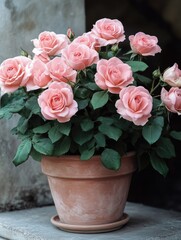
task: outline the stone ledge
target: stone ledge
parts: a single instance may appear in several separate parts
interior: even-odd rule
[[[181,240],[181,213],[179,212],[169,211],[132,203],[127,203],[126,207],[125,212],[129,214],[130,220],[126,226],[119,230],[112,232],[107,233],[91,234],[82,234],[70,233],[62,231],[55,227],[50,223],[50,218],[54,215],[56,215],[56,209],[52,206],[48,207],[36,208],[28,210],[22,210],[11,212],[0,213],[0,240],[61,240],[122,240]]]

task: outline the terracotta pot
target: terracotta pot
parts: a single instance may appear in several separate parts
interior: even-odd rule
[[[95,156],[91,159],[87,161],[81,161],[79,156],[44,157],[43,158],[41,164],[43,173],[47,175],[52,195],[59,218],[61,223],[69,224],[84,225],[105,224],[115,222],[121,219],[127,198],[132,175],[132,173],[136,168],[136,162],[134,153],[130,153],[122,158],[122,163],[120,171],[114,171],[106,169],[101,163],[100,156]]]

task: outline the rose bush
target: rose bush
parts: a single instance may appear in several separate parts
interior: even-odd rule
[[[65,154],[79,154],[82,160],[87,160],[96,154],[100,154],[102,163],[107,168],[117,170],[121,165],[121,156],[128,151],[135,151],[141,167],[151,164],[154,169],[164,176],[168,173],[168,168],[165,160],[175,156],[175,151],[172,139],[181,140],[181,133],[173,130],[170,125],[170,119],[173,114],[181,115],[181,71],[176,63],[165,70],[156,69],[150,77],[145,70],[150,67],[145,63],[145,57],[153,56],[161,51],[157,37],[140,32],[128,37],[131,50],[125,53],[122,43],[125,39],[123,24],[118,20],[105,18],[97,21],[91,30],[76,38],[70,28],[65,35],[47,31],[40,33],[37,39],[32,40],[34,45],[33,56],[23,51],[23,55],[8,59],[2,62],[0,68],[0,83],[2,94],[1,101],[0,118],[9,118],[18,113],[20,117],[16,127],[12,129],[12,133],[18,135],[21,141],[13,161],[15,165],[19,165],[28,159],[30,155],[36,160],[41,160],[42,155],[59,156]]]

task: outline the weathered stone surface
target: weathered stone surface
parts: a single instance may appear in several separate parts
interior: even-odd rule
[[[178,212],[162,210],[157,208],[148,207],[139,204],[127,203],[125,211],[130,217],[129,222],[121,229],[113,232],[94,234],[84,234],[70,233],[62,231],[55,227],[50,223],[50,218],[56,214],[55,207],[49,207],[37,208],[29,210],[16,211],[12,212],[4,213],[0,213],[0,237],[11,240],[80,240],[147,240],[181,240],[181,230],[180,226],[181,220],[181,213]]]
[[[50,0],[30,0],[0,0],[0,27],[1,41],[0,62],[6,58],[12,57],[18,55],[20,51],[20,47],[31,52],[33,46],[30,40],[36,38],[40,32],[47,30],[48,31],[54,31],[57,33],[66,33],[67,28],[71,27],[77,35],[83,33],[85,28],[84,0]]]
[[[84,1],[82,0],[33,0],[0,0],[0,31],[1,39],[0,62],[7,58],[13,57],[19,55],[21,47],[31,53],[33,46],[30,40],[37,37],[39,33],[45,30],[49,31],[53,31],[57,33],[66,33],[67,28],[71,27],[78,36],[85,31],[85,26]],[[32,160],[28,161],[18,168],[14,167],[12,160],[16,150],[17,144],[16,138],[10,134],[10,128],[15,124],[16,119],[9,121],[0,120],[0,211],[24,208],[45,205],[52,202],[46,178],[41,172],[40,165],[39,163]]]

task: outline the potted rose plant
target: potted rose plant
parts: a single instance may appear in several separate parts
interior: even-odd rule
[[[0,118],[9,118],[18,113],[20,117],[16,127],[12,129],[12,133],[17,135],[21,141],[13,161],[16,166],[26,161],[30,156],[34,159],[42,162],[43,173],[47,173],[50,185],[56,190],[52,194],[56,205],[59,217],[52,218],[52,222],[62,228],[70,231],[83,230],[91,231],[93,224],[99,224],[96,230],[101,231],[105,230],[105,224],[111,230],[121,226],[128,220],[128,216],[123,214],[126,199],[128,191],[125,186],[129,187],[132,172],[136,169],[136,158],[140,169],[144,164],[150,165],[163,176],[167,175],[168,169],[165,159],[175,157],[175,151],[172,139],[181,140],[181,133],[172,130],[170,126],[170,115],[175,114],[181,114],[181,72],[176,63],[171,67],[165,70],[156,69],[150,77],[143,74],[149,66],[145,63],[146,57],[153,56],[161,51],[157,38],[141,32],[129,36],[130,51],[125,53],[122,49],[122,43],[125,39],[124,28],[120,21],[104,18],[96,22],[91,31],[75,38],[71,29],[67,30],[67,35],[46,31],[41,33],[37,39],[32,40],[34,45],[34,56],[30,56],[27,52],[22,51],[22,55],[3,61],[0,67],[0,83],[2,94],[1,101]],[[99,169],[101,176],[99,183],[94,182],[93,178],[99,179],[98,173],[94,171]],[[112,196],[117,192],[116,200],[112,200]],[[80,189],[84,189],[84,194],[80,196]],[[123,173],[123,184],[119,181]],[[61,175],[59,182],[54,181]],[[75,178],[79,179],[78,183],[74,183]],[[116,182],[116,186],[111,178],[112,176]],[[124,182],[128,175],[128,183]],[[60,186],[61,194],[57,193]],[[95,193],[89,193],[92,188]],[[104,197],[100,200],[101,193]],[[81,177],[84,183],[80,182]]]

